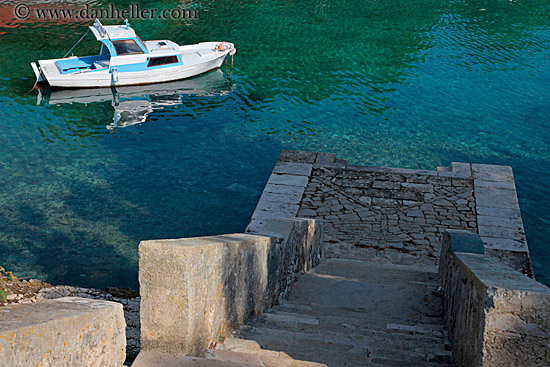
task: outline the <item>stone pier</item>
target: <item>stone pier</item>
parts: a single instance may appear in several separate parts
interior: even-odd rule
[[[434,170],[415,170],[351,165],[332,154],[283,150],[269,179],[246,231],[259,234],[268,219],[282,217],[296,217],[314,219],[324,225],[323,258],[321,264],[299,278],[286,300],[259,319],[242,328],[237,339],[258,343],[261,348],[288,353],[292,358],[320,363],[329,366],[453,366],[546,366],[550,363],[548,317],[550,313],[550,290],[532,279],[533,274],[511,167],[454,162]],[[506,345],[506,353],[501,355],[498,351],[500,345]],[[447,243],[442,258],[442,244]],[[490,269],[499,269],[493,276]]]
[[[281,217],[299,217],[321,219],[325,227],[325,244],[326,258],[344,258],[405,265],[420,265],[436,269],[438,264],[441,240],[446,229],[465,230],[479,234],[488,253],[521,272],[533,276],[531,264],[511,167],[453,162],[449,167],[438,167],[434,171],[350,165],[344,160],[336,159],[334,154],[294,151],[283,151],[259,201],[248,230],[253,231],[268,218]]]

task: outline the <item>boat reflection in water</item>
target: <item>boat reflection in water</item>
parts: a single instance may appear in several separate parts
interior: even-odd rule
[[[181,104],[184,97],[189,95],[200,96],[216,96],[228,94],[233,88],[233,81],[219,69],[206,74],[189,79],[159,84],[128,86],[113,88],[95,88],[52,90],[48,88],[39,90],[37,104],[46,103],[51,105],[79,103],[84,104],[111,101],[115,111],[112,124],[106,125],[107,129],[113,129],[119,127],[124,127],[146,122],[148,114],[174,105]]]

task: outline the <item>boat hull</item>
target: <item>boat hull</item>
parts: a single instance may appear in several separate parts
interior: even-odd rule
[[[227,56],[234,53],[234,47],[224,52],[216,51],[213,48],[216,43],[204,43],[204,44],[184,46],[181,47],[181,53],[184,61],[183,65],[179,65],[152,70],[118,72],[113,70],[117,65],[101,70],[95,70],[91,72],[77,72],[69,74],[60,74],[55,63],[60,59],[44,60],[39,61],[41,75],[43,75],[44,79],[51,87],[62,88],[88,88],[124,86],[159,83],[174,81],[193,77],[200,74],[219,68]],[[196,46],[201,46],[199,49],[209,50],[202,55],[196,52]],[[193,49],[192,53],[188,52]]]

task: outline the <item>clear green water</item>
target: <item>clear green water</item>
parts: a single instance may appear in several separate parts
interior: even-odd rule
[[[430,169],[456,161],[512,165],[514,171],[533,262],[538,279],[550,285],[550,211],[548,207],[550,171],[550,100],[549,1],[484,1],[386,0],[221,2],[207,1],[192,3],[200,12],[198,20],[183,21],[134,20],[132,24],[142,39],[170,39],[180,44],[211,40],[234,41],[238,51],[232,76],[215,75],[194,81],[189,90],[148,92],[149,104],[137,93],[121,94],[115,106],[109,96],[85,103],[57,103],[62,96],[52,94],[37,106],[37,93],[29,92],[35,80],[28,62],[63,55],[78,39],[88,23],[14,22],[5,19],[14,2],[1,0],[0,42],[3,52],[0,63],[0,264],[22,276],[36,276],[52,282],[98,287],[111,286],[137,287],[137,245],[143,239],[184,237],[243,231],[281,148],[332,152],[353,163]],[[143,123],[111,130],[115,109],[128,108],[120,117],[121,121],[132,121],[131,115],[150,110]],[[91,40],[75,50],[77,54],[96,52],[97,44]],[[169,7],[168,2],[145,1],[142,7]],[[129,6],[130,1],[114,1],[120,9]]]

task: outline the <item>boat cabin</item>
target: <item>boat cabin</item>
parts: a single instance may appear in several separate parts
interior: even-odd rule
[[[56,61],[55,64],[61,74],[68,74],[78,72],[98,71],[108,69],[110,73],[114,69],[120,72],[135,72],[179,65],[183,64],[179,46],[175,43],[167,40],[143,42],[137,35],[126,20],[124,25],[103,26],[97,18],[93,25],[88,28],[102,45],[99,55],[83,57],[72,57]]]

